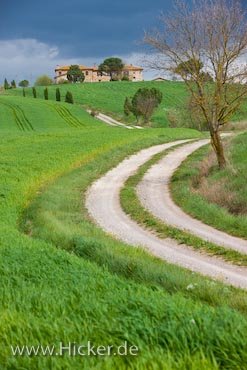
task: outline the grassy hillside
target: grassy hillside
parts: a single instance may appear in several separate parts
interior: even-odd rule
[[[99,127],[104,126],[90,116],[80,107],[76,105],[71,105],[64,103],[57,103],[53,101],[48,101],[37,99],[25,99],[21,97],[8,96],[0,95],[0,130],[11,132],[30,131],[42,131],[59,130],[69,128],[79,128],[81,129],[93,125]]]
[[[113,128],[96,122],[78,107],[66,106],[68,113],[58,114],[55,105],[37,100],[1,96],[0,113],[0,145],[1,149],[0,168],[0,340],[1,347],[0,358],[1,369],[11,370],[24,369],[51,370],[74,369],[145,369],[236,369],[247,363],[246,353],[247,305],[245,293],[198,276],[190,272],[164,263],[135,248],[123,245],[101,231],[87,218],[82,203],[82,196],[90,183],[129,154],[147,146],[172,140],[200,136],[196,131],[179,129],[133,130]],[[12,356],[10,345],[55,345],[73,343],[84,344],[88,341],[96,345],[119,345],[125,341],[139,347],[139,356],[82,357],[78,356]],[[75,127],[67,122],[64,116],[79,120],[82,124]],[[25,227],[26,233],[21,230],[21,226]]]
[[[65,95],[68,90],[72,91],[75,102],[84,106],[98,109],[106,113],[114,115],[118,119],[123,120],[124,118],[123,108],[125,99],[128,96],[133,96],[139,87],[155,87],[161,90],[163,94],[163,100],[161,105],[157,110],[153,118],[153,121],[156,126],[162,127],[166,127],[168,124],[166,113],[170,108],[179,107],[183,104],[186,96],[186,91],[183,83],[177,82],[168,82],[139,82],[135,83],[129,82],[97,83],[93,84],[89,83],[78,84],[74,85],[68,84],[56,86],[55,85],[48,87],[50,99],[55,99],[55,91],[58,86],[61,90],[62,100],[64,100]],[[22,95],[22,89],[8,90],[8,94]],[[44,87],[37,87],[37,96],[43,99]],[[27,89],[27,96],[32,97],[32,89]]]
[[[71,85],[72,84],[59,85],[55,85],[48,87],[50,99],[55,100],[55,91],[58,86],[61,90],[62,100],[64,100],[65,95],[68,90],[72,91],[75,102],[84,106],[85,107],[95,108],[101,111],[109,114],[120,120],[127,120],[124,116],[123,109],[125,98],[127,97],[133,96],[139,87],[154,87],[159,89],[163,94],[163,101],[155,113],[152,119],[153,125],[155,127],[167,127],[169,123],[168,124],[167,114],[170,109],[177,111],[184,109],[188,95],[184,83],[171,81],[159,82],[146,81],[144,82],[124,82],[102,83],[87,83]],[[240,121],[246,119],[247,115],[247,100],[238,112],[233,116],[233,121]],[[7,93],[12,95],[22,95],[22,89],[15,89],[11,90],[8,90]],[[43,98],[44,87],[37,87],[38,98],[44,99]],[[32,97],[32,90],[30,88],[25,90],[28,97]],[[129,121],[134,120],[133,116]]]

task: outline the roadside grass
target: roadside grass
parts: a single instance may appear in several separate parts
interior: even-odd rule
[[[246,292],[225,286],[218,282],[202,277],[197,274],[170,264],[153,257],[141,249],[128,246],[107,235],[91,221],[84,206],[84,199],[87,188],[95,179],[107,171],[115,164],[119,163],[122,157],[118,151],[112,151],[73,171],[60,177],[52,184],[42,190],[41,194],[36,197],[28,207],[23,214],[21,226],[26,233],[34,238],[42,239],[79,256],[106,268],[111,272],[125,278],[148,286],[154,289],[159,287],[171,294],[178,293],[193,300],[205,303],[214,306],[227,305],[247,315],[247,299]],[[180,241],[186,241],[190,236],[182,235]],[[232,253],[236,259],[235,252]]]
[[[172,148],[156,155],[149,161],[139,168],[136,174],[130,177],[126,182],[120,193],[121,205],[124,211],[140,224],[151,231],[156,233],[159,238],[171,238],[176,240],[180,244],[185,244],[199,250],[207,252],[208,254],[220,257],[229,262],[242,266],[247,266],[247,256],[233,250],[226,249],[222,247],[206,241],[189,233],[166,224],[153,215],[147,210],[143,206],[137,195],[136,188],[139,182],[140,182],[147,171],[152,165],[156,163],[166,154],[177,147]]]
[[[205,157],[209,155],[209,147],[207,146],[193,153],[181,166],[174,174],[171,184],[171,189],[174,201],[186,212],[196,218],[200,219],[205,223],[235,236],[247,239],[247,214],[232,214],[226,207],[220,206],[215,203],[211,202],[199,193],[201,192],[192,187],[199,175],[202,162]],[[209,183],[210,187],[214,187],[218,192],[227,193],[223,196],[231,195],[233,202],[237,203],[239,209],[246,209],[247,201],[247,189],[246,185],[247,181],[247,164],[246,160],[247,146],[247,133],[234,137],[231,141],[228,151],[228,164],[225,170],[221,171],[217,171],[215,167],[211,168],[209,175],[206,179]]]

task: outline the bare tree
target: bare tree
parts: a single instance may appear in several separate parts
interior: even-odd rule
[[[161,14],[159,25],[157,29],[145,34],[144,42],[150,46],[153,56],[149,63],[152,68],[169,71],[181,71],[180,75],[187,87],[193,99],[193,103],[199,108],[207,124],[211,137],[211,142],[217,157],[219,168],[224,168],[226,163],[223,146],[219,133],[220,127],[226,124],[241,105],[247,94],[247,68],[244,60],[247,50],[247,18],[239,0],[195,0],[191,8],[183,1],[176,1],[174,11],[168,15]],[[213,83],[205,78],[205,73],[209,73],[213,79]],[[200,70],[203,64],[204,73]]]

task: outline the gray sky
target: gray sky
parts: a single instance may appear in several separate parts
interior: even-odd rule
[[[0,25],[0,82],[5,78],[19,80],[25,78],[32,81],[40,74],[45,73],[53,77],[56,64],[68,64],[75,63],[89,65],[100,63],[105,57],[118,56],[127,62],[135,64],[142,64],[143,54],[142,48],[139,43],[143,36],[144,29],[151,29],[161,11],[166,11],[171,8],[172,0],[135,0],[131,1],[103,0],[86,1],[82,0],[45,0],[38,2],[31,0],[1,0]],[[146,72],[146,78],[150,78],[154,73]]]

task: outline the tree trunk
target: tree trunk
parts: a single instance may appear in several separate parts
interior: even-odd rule
[[[217,157],[217,158],[219,169],[221,169],[225,168],[226,164],[226,160],[225,160],[223,144],[218,131],[214,131],[210,133],[211,135],[211,144],[214,150]]]

